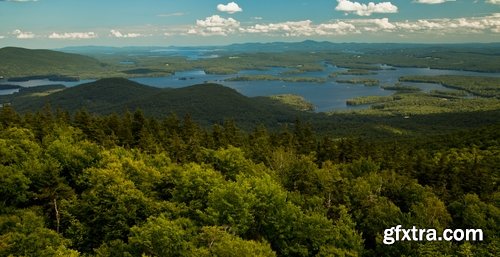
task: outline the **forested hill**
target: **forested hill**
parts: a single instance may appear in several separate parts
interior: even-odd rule
[[[36,50],[14,47],[6,47],[0,49],[0,76],[9,77],[40,75],[67,75],[76,76],[83,73],[102,69],[104,65],[94,58],[77,54],[72,54],[48,50]]]
[[[345,256],[371,257],[499,256],[500,209],[498,203],[499,197],[500,129],[499,124],[458,133],[384,142],[323,136],[301,121],[272,133],[262,126],[249,133],[243,132],[233,123],[216,124],[210,129],[203,129],[187,117],[181,120],[173,116],[160,120],[146,117],[139,111],[122,115],[95,116],[83,111],[71,116],[45,108],[34,114],[18,115],[8,106],[0,109],[0,256],[60,256],[83,257],[147,256],[156,257],[171,256],[308,257]],[[481,229],[485,240],[474,242],[438,241],[434,242],[402,240],[390,245],[384,245],[385,230],[398,225],[408,230],[413,227],[435,229],[440,233],[445,229]]]
[[[338,135],[357,135],[371,137],[384,137],[438,134],[446,133],[453,130],[467,130],[471,128],[500,123],[500,110],[470,110],[461,106],[459,101],[451,106],[457,108],[454,112],[414,115],[407,120],[401,115],[396,114],[344,113],[326,114],[301,111],[278,100],[267,97],[246,97],[234,90],[221,85],[208,83],[175,89],[169,88],[162,89],[144,85],[122,78],[109,78],[68,88],[61,85],[50,85],[20,89],[19,93],[8,95],[0,96],[0,104],[10,104],[19,113],[38,112],[46,105],[50,105],[54,110],[59,109],[73,114],[81,110],[85,110],[91,113],[105,115],[113,113],[122,114],[128,111],[133,112],[138,109],[142,110],[147,117],[165,118],[172,113],[180,117],[188,115],[196,122],[205,127],[228,120],[233,120],[242,128],[246,130],[253,130],[257,124],[262,124],[271,129],[277,129],[284,125],[292,123],[298,119],[309,122],[315,126],[318,130]]]
[[[102,79],[95,82],[82,84],[71,88],[41,88],[40,92],[27,91],[23,89],[17,94],[0,98],[1,103],[9,103],[17,110],[21,112],[35,112],[41,109],[44,105],[49,104],[55,109],[59,108],[72,113],[82,109],[85,109],[92,113],[100,114],[121,113],[128,110],[133,111],[140,108],[147,116],[164,117],[171,113],[175,113],[180,117],[190,114],[195,121],[208,125],[228,119],[233,119],[241,125],[247,124],[252,126],[262,123],[292,122],[298,117],[310,115],[309,113],[297,111],[291,107],[266,97],[249,98],[240,94],[236,91],[221,85],[208,83],[177,89],[161,89],[144,85],[122,78],[112,78],[108,79]]]

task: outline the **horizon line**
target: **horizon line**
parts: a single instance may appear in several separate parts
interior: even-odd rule
[[[98,47],[119,48],[131,48],[135,47],[139,48],[144,47],[172,48],[179,47],[193,48],[198,47],[226,47],[235,45],[254,44],[295,44],[308,42],[321,43],[327,43],[340,45],[341,44],[363,44],[384,45],[382,44],[391,45],[469,45],[467,44],[477,45],[500,44],[500,41],[484,42],[434,42],[430,43],[420,42],[362,42],[356,41],[336,42],[324,40],[320,41],[307,39],[308,40],[294,41],[272,41],[268,42],[258,41],[252,41],[240,43],[235,43],[220,45],[222,44],[204,45],[170,45],[166,46],[156,45],[128,45],[124,46],[102,45],[71,45],[59,47],[49,48],[31,48],[12,45],[8,45],[0,47],[0,48],[5,48],[12,47],[30,49],[34,50],[37,49],[43,49],[54,50],[68,48]]]

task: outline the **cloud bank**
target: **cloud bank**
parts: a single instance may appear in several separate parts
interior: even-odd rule
[[[31,32],[24,32],[19,29],[17,29],[12,32],[12,33],[16,38],[21,39],[31,39],[35,38],[35,34],[34,34]]]
[[[204,20],[197,20],[196,24],[197,25],[188,30],[188,34],[193,34],[206,36],[215,35],[220,35],[224,36],[237,31],[240,26],[240,22],[232,18],[223,18],[217,14],[212,16],[208,17]]]
[[[404,34],[423,34],[425,33],[434,35],[457,34],[500,33],[500,13],[496,13],[488,16],[480,17],[473,17],[449,19],[445,18],[437,19],[422,19],[411,21],[391,21],[387,18],[357,19],[346,19],[317,24],[314,23],[310,20],[294,21],[289,21],[277,23],[263,23],[246,26],[241,26],[239,22],[231,18],[226,19],[216,15],[209,17],[204,20],[198,20],[196,25],[189,30],[188,34],[192,34],[208,36],[225,36],[238,33],[259,34],[270,36],[297,37],[322,36],[331,36],[382,32]]]
[[[90,39],[97,38],[97,34],[93,32],[83,32],[57,33],[54,32],[48,36],[48,38],[53,39],[70,39],[74,40],[79,39]]]
[[[116,30],[111,30],[110,33],[111,36],[117,38],[135,38],[143,36],[141,35],[143,34],[135,33],[121,33],[120,31]]]

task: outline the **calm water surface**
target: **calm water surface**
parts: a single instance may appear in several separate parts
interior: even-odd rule
[[[279,67],[273,67],[267,70],[244,70],[235,75],[217,75],[207,74],[202,70],[196,70],[180,72],[168,77],[155,77],[133,78],[132,80],[143,84],[161,88],[179,88],[207,82],[215,82],[234,89],[247,97],[266,96],[280,94],[294,94],[303,96],[306,100],[314,104],[318,112],[347,109],[366,108],[368,106],[346,106],[346,99],[363,96],[383,96],[392,95],[394,91],[385,90],[379,87],[366,87],[362,85],[337,83],[336,79],[367,78],[379,79],[381,85],[397,83],[400,76],[415,75],[451,75],[484,76],[500,77],[500,73],[484,73],[449,70],[439,70],[424,68],[395,68],[383,66],[383,70],[376,71],[376,75],[357,76],[344,75],[329,79],[328,77],[330,73],[348,70],[325,64],[324,71],[307,72],[300,74],[285,74],[290,69]],[[258,74],[291,77],[314,77],[328,78],[324,83],[265,81],[225,81],[226,79],[242,75],[260,75]],[[77,82],[56,82],[45,80],[36,80],[25,82],[8,82],[0,80],[0,84],[14,84],[26,87],[51,84],[63,84],[69,87],[88,82],[94,80],[84,80]],[[450,90],[438,84],[426,83],[403,83],[407,85],[416,86],[427,92],[434,90]],[[0,95],[11,94],[17,90],[0,90]]]
[[[5,90],[0,90],[0,95],[8,95],[13,94],[19,92],[19,89],[7,89]]]
[[[274,67],[267,70],[245,70],[240,72],[236,75],[215,75],[207,74],[202,70],[198,70],[182,72],[177,72],[174,76],[151,78],[137,78],[131,79],[137,82],[157,87],[166,88],[164,87],[178,88],[206,82],[213,82],[221,84],[234,89],[244,95],[249,97],[274,95],[279,94],[295,94],[303,96],[306,100],[312,103],[316,106],[316,111],[321,112],[334,110],[366,108],[369,106],[350,106],[346,105],[346,100],[351,98],[363,96],[385,96],[393,94],[395,91],[385,90],[380,87],[365,87],[364,85],[337,83],[336,79],[367,78],[379,79],[381,85],[397,83],[400,76],[415,75],[451,75],[484,76],[500,77],[500,73],[484,73],[463,71],[447,70],[438,70],[423,68],[396,68],[385,66],[381,66],[387,69],[376,71],[376,75],[359,76],[345,75],[327,79],[326,83],[293,82],[271,81],[224,81],[225,79],[235,77],[239,75],[271,75],[289,77],[317,77],[326,78],[333,72],[346,71],[347,69],[325,64],[325,69],[322,71],[310,72],[299,74],[285,74],[290,69],[279,67]],[[418,87],[425,92],[433,90],[451,90],[438,84],[428,83],[404,83],[404,84]]]

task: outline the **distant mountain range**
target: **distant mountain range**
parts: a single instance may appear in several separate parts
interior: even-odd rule
[[[213,52],[273,52],[296,51],[319,51],[348,52],[376,52],[388,50],[415,48],[444,48],[452,50],[464,50],[462,49],[472,50],[477,49],[481,51],[489,49],[494,49],[497,54],[500,43],[485,43],[453,44],[413,44],[409,43],[405,44],[401,43],[336,43],[325,41],[320,41],[307,40],[300,42],[282,42],[260,43],[246,43],[234,44],[223,46],[196,46],[190,47],[168,46],[151,46],[143,47],[139,46],[131,47],[88,46],[81,46],[60,48],[54,50],[70,53],[97,55],[104,54],[119,54],[128,53],[143,54],[161,51],[190,51],[203,50]]]

